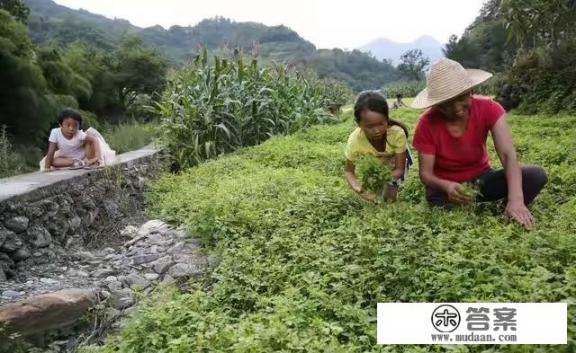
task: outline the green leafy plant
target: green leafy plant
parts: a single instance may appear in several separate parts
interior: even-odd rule
[[[576,117],[570,116],[526,119],[510,113],[508,119],[524,162],[542,165],[549,173],[549,183],[531,207],[539,225],[530,232],[502,222],[499,206],[489,203],[482,207],[459,207],[450,211],[429,208],[424,203],[424,189],[418,178],[417,162],[403,186],[401,201],[386,207],[370,207],[352,194],[342,175],[346,137],[356,128],[349,120],[335,125],[314,127],[290,136],[277,136],[262,143],[188,169],[177,175],[166,175],[152,185],[149,201],[151,215],[186,226],[192,235],[201,239],[207,252],[221,259],[217,266],[201,280],[190,282],[187,291],[161,290],[140,307],[139,312],[100,348],[90,348],[89,352],[117,353],[138,352],[393,352],[443,352],[447,347],[434,346],[376,345],[376,307],[378,302],[568,302],[568,345],[485,346],[475,345],[453,348],[458,352],[479,353],[495,352],[562,353],[576,344],[576,309],[573,304],[576,297],[576,239],[573,235],[576,224],[576,179],[574,146]],[[395,116],[413,130],[420,112],[399,110]],[[495,151],[489,147],[492,161],[498,160]]]
[[[355,164],[358,176],[360,177],[362,188],[364,190],[374,193],[379,196],[382,195],[387,184],[392,181],[391,170],[382,160],[375,156],[371,155],[365,155],[360,157]]]
[[[482,195],[481,191],[480,190],[480,185],[477,183],[467,182],[469,183],[463,183],[462,185],[464,193],[473,200]]]

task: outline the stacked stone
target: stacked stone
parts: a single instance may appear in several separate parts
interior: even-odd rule
[[[78,243],[82,243],[105,232],[111,235],[111,229],[142,213],[144,206],[143,192],[145,180],[160,172],[150,158],[143,158],[129,164],[78,176],[4,200],[0,202],[0,284],[8,279],[26,277],[27,268],[52,263],[58,258],[65,255],[67,249]]]
[[[65,265],[50,263],[30,269],[39,276],[28,277],[26,282],[22,283],[12,280],[0,283],[0,307],[0,326],[6,327],[26,337],[73,325],[78,322],[91,307],[99,304],[105,321],[116,327],[120,319],[135,309],[136,299],[142,295],[147,296],[158,285],[185,284],[191,279],[196,279],[206,273],[212,267],[216,265],[215,258],[206,256],[197,240],[188,237],[184,229],[172,227],[156,219],[145,223],[139,227],[129,226],[123,229],[120,236],[123,241],[117,248],[108,247],[95,250],[91,250],[81,247],[75,247],[67,254]],[[77,332],[69,337],[77,337]]]

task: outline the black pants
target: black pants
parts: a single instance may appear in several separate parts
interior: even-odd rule
[[[507,198],[508,191],[505,171],[503,169],[495,171],[491,169],[472,182],[477,182],[480,186],[481,197],[480,195],[476,201],[494,201]],[[532,202],[542,189],[547,182],[547,175],[543,168],[536,166],[522,166],[522,186],[524,199],[524,203],[528,205]],[[431,188],[426,186],[426,195],[428,203],[432,206],[444,207],[452,205],[448,199],[448,195],[442,190]]]

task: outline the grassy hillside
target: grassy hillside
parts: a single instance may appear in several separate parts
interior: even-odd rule
[[[159,292],[100,352],[437,352],[449,350],[440,346],[376,346],[376,302],[573,302],[576,295],[576,239],[572,234],[576,224],[575,130],[568,128],[576,122],[576,117],[512,117],[510,121],[522,162],[543,165],[550,175],[549,184],[532,207],[539,226],[529,233],[517,225],[504,223],[499,204],[477,205],[453,211],[430,210],[423,201],[423,188],[414,169],[398,203],[375,206],[363,202],[349,190],[342,175],[344,142],[353,127],[352,118],[336,126],[320,127],[288,137],[274,138],[263,144],[189,170],[178,176],[166,176],[154,185],[150,200],[154,215],[173,222],[185,224],[194,236],[202,238],[208,252],[222,259],[213,272],[185,293]],[[575,312],[570,305],[568,326],[569,346],[451,346],[450,352],[564,352],[574,348]],[[413,128],[419,113],[403,109],[392,114]]]

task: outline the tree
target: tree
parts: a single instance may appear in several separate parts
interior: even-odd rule
[[[16,18],[19,22],[26,23],[30,12],[29,8],[20,1],[22,0],[0,0],[0,8],[6,11]]]
[[[117,62],[115,83],[116,82],[120,98],[125,105],[129,103],[125,100],[135,94],[142,93],[152,95],[161,93],[165,84],[168,65],[166,59],[154,51],[144,47],[142,40],[136,37],[126,37],[122,42],[120,47],[116,52],[116,58]]]
[[[46,82],[43,76],[41,68],[37,65],[34,59],[34,48],[27,34],[27,30],[23,24],[16,21],[13,16],[4,10],[0,10],[0,125],[6,125],[9,133],[28,143],[33,140],[39,141],[45,134],[56,114],[57,105],[49,95]]]
[[[38,62],[42,70],[48,85],[49,90],[53,93],[61,95],[69,95],[78,100],[89,100],[92,94],[92,88],[89,81],[84,77],[74,70],[63,60],[62,56],[61,49],[56,47],[42,47],[37,49],[36,53]],[[86,68],[78,68],[79,72],[83,72]]]
[[[548,46],[557,49],[563,41],[571,40],[576,33],[576,29],[574,25],[576,18],[576,1],[572,0],[504,0],[502,4],[502,9],[507,28],[510,28],[510,36],[516,39],[519,45],[525,49]]]
[[[63,59],[70,68],[76,72],[82,73],[82,77],[86,78],[90,85],[92,94],[88,97],[78,97],[79,104],[82,109],[91,111],[102,117],[119,114],[121,114],[123,108],[120,99],[117,85],[115,57],[101,49],[80,43],[77,43],[66,48],[63,54]]]
[[[398,70],[404,74],[408,80],[422,80],[424,77],[424,71],[426,67],[430,64],[429,58],[423,56],[423,52],[419,49],[413,49],[408,51],[401,55],[401,64],[398,65]]]

